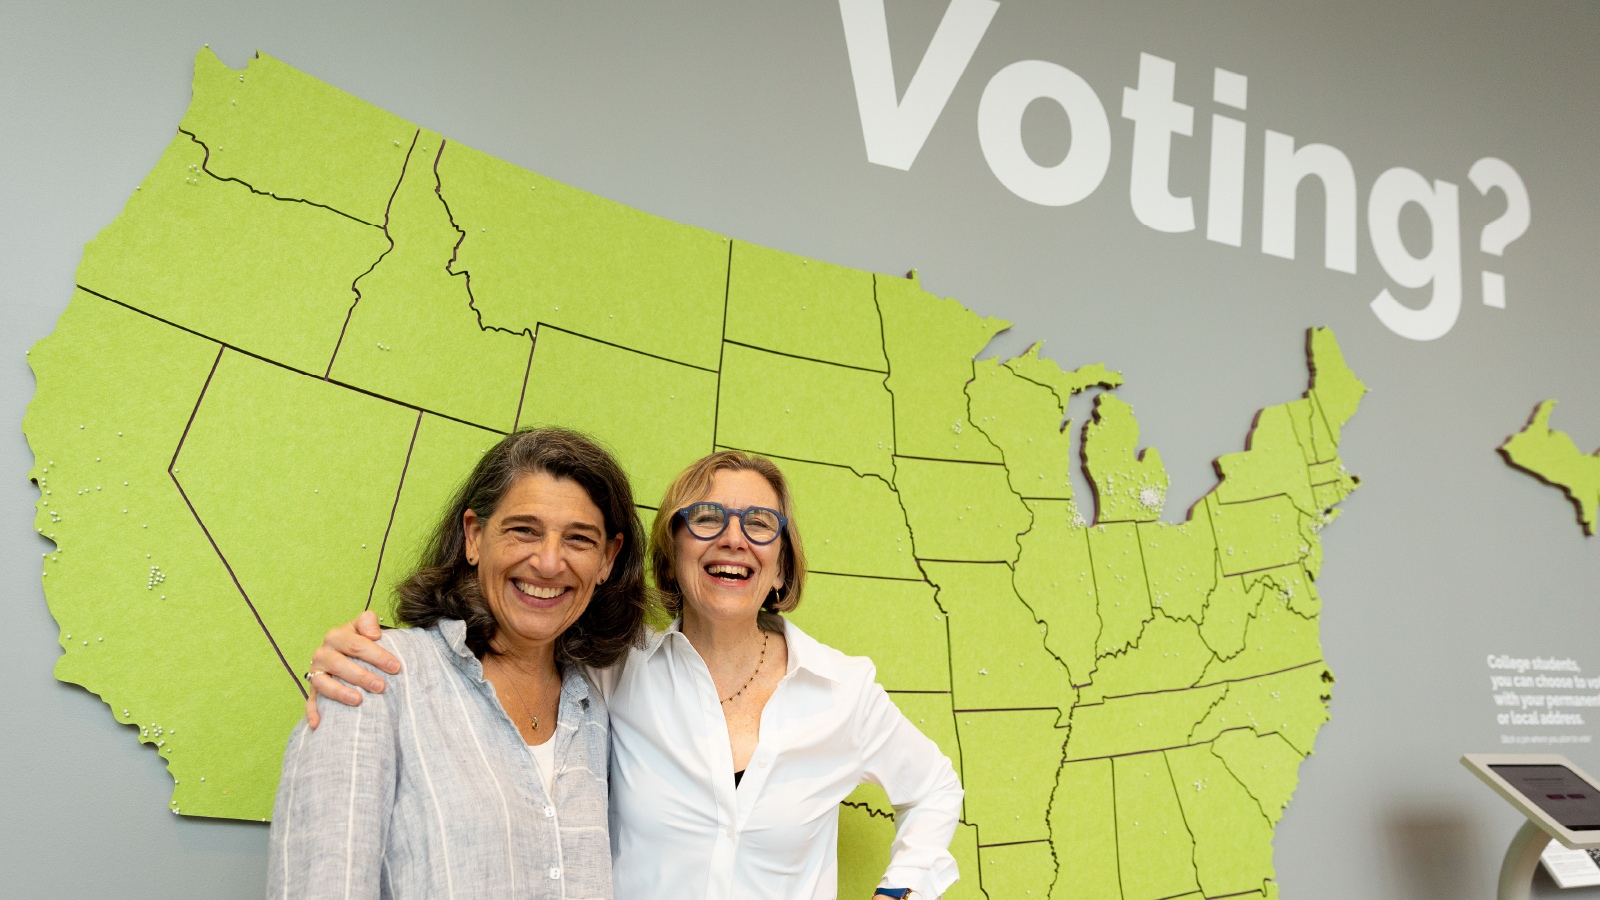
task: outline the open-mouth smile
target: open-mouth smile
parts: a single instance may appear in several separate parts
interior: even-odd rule
[[[747,581],[754,572],[750,567],[726,563],[715,563],[704,567],[705,571],[714,579],[728,583],[741,583]]]
[[[512,586],[517,592],[538,605],[547,605],[551,601],[558,599],[571,588],[562,585],[540,586],[517,579],[512,579]]]

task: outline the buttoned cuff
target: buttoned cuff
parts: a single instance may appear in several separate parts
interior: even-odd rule
[[[892,867],[888,869],[878,887],[901,888],[909,888],[914,892],[911,896],[917,900],[935,900],[956,880],[952,877],[947,884],[938,885],[932,873],[924,869],[901,866]]]

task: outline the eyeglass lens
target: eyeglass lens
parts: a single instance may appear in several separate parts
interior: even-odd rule
[[[750,507],[744,510],[729,510],[716,503],[704,502],[692,505],[684,511],[684,519],[689,529],[696,537],[707,540],[717,537],[725,530],[729,515],[738,516],[745,536],[753,542],[760,544],[769,543],[777,538],[782,531],[781,516],[775,510],[759,507]]]

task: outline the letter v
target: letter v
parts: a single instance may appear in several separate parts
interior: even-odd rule
[[[952,0],[902,100],[897,103],[884,0],[839,0],[868,159],[871,163],[909,171],[999,7],[997,0]]]

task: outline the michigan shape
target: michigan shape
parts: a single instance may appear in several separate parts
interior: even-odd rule
[[[1129,405],[1108,393],[1096,397],[1092,421],[1085,428],[1083,453],[1085,469],[1095,492],[1097,523],[1154,521],[1160,517],[1169,482],[1158,451],[1153,447],[1136,453],[1139,430]]]

